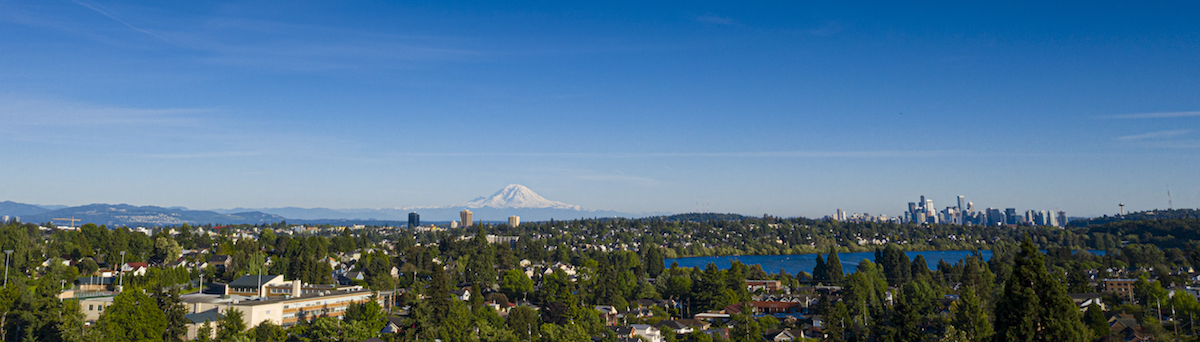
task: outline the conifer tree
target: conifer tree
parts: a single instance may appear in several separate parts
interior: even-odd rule
[[[827,281],[826,274],[826,264],[821,254],[817,253],[814,269],[812,275],[812,280],[815,282],[820,282]]]
[[[831,247],[830,250],[825,269],[826,276],[831,284],[841,284],[844,278],[844,274],[841,262],[836,251],[836,247]]]
[[[1110,328],[1101,308],[1096,303],[1092,303],[1088,307],[1084,315],[1083,321],[1092,331],[1094,337],[1099,338],[1104,338],[1111,334]]]
[[[1027,236],[1013,261],[1012,274],[1008,279],[1002,296],[996,304],[996,316],[994,341],[1086,341],[1087,332],[1080,318],[1078,310],[1066,293],[1063,284],[1055,280],[1047,273],[1042,255],[1034,246],[1031,239]]]

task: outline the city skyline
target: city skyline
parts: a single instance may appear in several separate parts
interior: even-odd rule
[[[959,194],[999,208],[1057,208],[1074,216],[1112,215],[1123,202],[1127,211],[1200,207],[1200,66],[1200,23],[1189,17],[1200,5],[1191,2],[1136,4],[1055,3],[953,4],[734,4],[693,2],[510,4],[473,3],[381,4],[299,2],[108,3],[81,1],[5,2],[0,10],[0,89],[0,159],[0,201],[73,206],[95,203],[219,208],[398,208],[457,204],[507,184],[522,183],[552,199],[586,208],[624,212],[725,212],[755,215],[822,217],[837,211],[901,214],[909,199],[923,194],[948,204]]]

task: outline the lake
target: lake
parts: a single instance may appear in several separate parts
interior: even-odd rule
[[[763,270],[769,273],[775,273],[782,269],[791,274],[795,274],[800,270],[811,274],[815,266],[816,254],[795,254],[793,255],[748,255],[696,257],[665,259],[665,266],[669,268],[673,262],[678,262],[680,267],[690,267],[697,266],[703,269],[710,263],[714,263],[721,269],[728,269],[735,259],[749,266],[762,265]],[[972,254],[970,250],[953,250],[951,251],[913,251],[905,252],[910,261],[921,255],[925,257],[927,265],[931,270],[935,270],[940,260],[944,260],[951,265]],[[863,259],[874,261],[874,252],[858,252],[854,253],[838,253],[845,274],[855,273],[858,263]],[[991,250],[981,250],[980,253],[985,261],[990,260]],[[1106,251],[1098,250],[1088,250],[1092,254],[1103,256]],[[823,253],[821,257],[826,258],[828,253]]]
[[[763,270],[769,273],[775,273],[782,269],[791,274],[795,274],[800,270],[811,274],[815,266],[817,254],[794,254],[792,255],[748,255],[696,257],[665,259],[665,264],[668,269],[673,262],[678,262],[680,267],[689,267],[697,266],[703,270],[709,263],[714,263],[721,269],[728,269],[735,259],[749,266],[761,265]],[[944,260],[948,263],[953,264],[972,254],[969,250],[954,250],[952,251],[915,251],[905,252],[911,261],[920,255],[926,259],[927,265],[931,270],[935,270],[940,260]],[[845,274],[854,273],[861,259],[868,259],[875,263],[874,252],[838,253]],[[991,256],[991,250],[983,250],[979,252],[986,262]],[[822,258],[826,258],[828,254],[822,254]]]

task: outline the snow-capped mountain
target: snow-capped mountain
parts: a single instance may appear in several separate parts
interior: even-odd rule
[[[634,214],[617,212],[608,210],[593,210],[544,198],[525,186],[517,184],[511,184],[490,196],[482,197],[457,205],[371,209],[338,209],[316,208],[265,208],[253,209],[239,208],[214,210],[223,213],[254,211],[282,216],[289,219],[312,220],[330,219],[353,220],[360,219],[405,221],[409,212],[417,212],[423,222],[446,222],[460,219],[459,212],[467,208],[472,211],[474,220],[504,222],[511,215],[520,216],[522,220],[528,222],[555,219],[567,219],[601,217],[638,217],[652,215],[660,215],[664,213]]]
[[[510,184],[491,196],[487,197],[479,197],[462,205],[464,207],[473,209],[480,208],[515,209],[550,209],[583,210],[580,206],[568,204],[556,201],[547,200],[530,189],[522,185],[516,184]]]

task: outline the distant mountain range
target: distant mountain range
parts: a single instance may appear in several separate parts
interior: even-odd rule
[[[579,206],[546,199],[523,185],[511,184],[489,196],[482,196],[461,204],[448,206],[369,209],[341,209],[285,207],[281,208],[248,208],[218,209],[213,211],[225,213],[255,211],[282,216],[294,220],[392,220],[406,222],[408,213],[417,211],[423,222],[448,222],[452,220],[459,220],[459,213],[463,210],[472,210],[474,220],[503,222],[511,215],[519,216],[524,221],[542,221],[552,219],[564,220],[580,218],[607,217],[638,217],[652,215],[659,215],[664,213],[636,214],[602,210],[589,210]]]
[[[513,183],[490,196],[476,198],[463,204],[450,206],[371,209],[342,209],[286,207],[278,208],[245,208],[202,210],[192,210],[182,207],[135,206],[124,204],[95,204],[73,207],[32,205],[8,201],[0,202],[0,215],[19,216],[22,222],[47,222],[60,218],[73,218],[82,220],[78,224],[91,223],[113,226],[159,226],[188,224],[252,224],[285,221],[300,223],[384,224],[401,225],[407,221],[408,212],[418,212],[423,222],[446,222],[459,219],[459,211],[471,209],[475,221],[503,222],[511,215],[521,216],[522,221],[566,220],[581,218],[612,217],[637,217],[666,214],[652,213],[639,215],[609,211],[585,209],[579,206],[546,199],[524,186]],[[68,221],[55,221],[59,225],[67,225]]]
[[[78,225],[89,223],[112,226],[159,226],[188,224],[244,224],[269,223],[283,221],[284,217],[259,212],[223,213],[182,209],[177,207],[167,208],[152,206],[134,206],[126,204],[91,204],[77,207],[70,207],[53,210],[30,205],[14,206],[7,206],[0,208],[0,214],[15,216],[19,216],[22,222],[33,222],[40,223],[53,221],[58,225],[63,226],[70,225],[69,221],[55,219],[79,219]],[[23,209],[25,214],[19,215],[17,211],[6,211],[10,208]],[[44,209],[39,212],[29,206]]]

